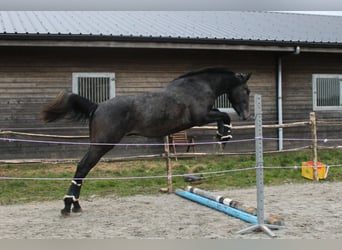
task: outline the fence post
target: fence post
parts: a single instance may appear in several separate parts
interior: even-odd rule
[[[169,138],[168,136],[164,136],[164,149],[166,162],[167,176],[167,180],[168,192],[169,194],[172,193],[172,170],[170,154],[169,142]]]
[[[317,125],[315,112],[310,112],[310,121],[312,138],[312,142],[313,158],[313,167],[314,179],[315,181],[319,181],[317,169],[318,156],[317,155]]]
[[[262,100],[261,95],[255,94],[254,98],[255,116],[255,143],[256,165],[256,178],[257,200],[257,218],[258,224],[245,229],[239,231],[238,233],[244,234],[251,231],[260,230],[272,237],[277,236],[270,229],[278,229],[283,228],[282,226],[272,225],[265,224],[264,215],[264,183],[263,168],[264,170],[263,161],[263,139],[262,116]]]

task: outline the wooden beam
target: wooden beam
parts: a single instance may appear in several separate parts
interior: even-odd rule
[[[291,52],[295,51],[293,46],[253,45],[235,45],[215,43],[201,43],[179,42],[173,42],[161,41],[157,42],[153,41],[89,41],[55,40],[0,40],[0,46],[25,47],[84,47],[107,48],[138,48],[161,49],[180,49],[223,50],[234,50],[257,51],[276,51]]]
[[[310,124],[310,122],[308,121],[306,122],[296,122],[284,124],[278,124],[262,125],[262,127],[267,129],[274,128],[288,128],[295,127],[306,126]],[[198,129],[205,130],[217,130],[217,126],[197,126],[191,128],[193,129],[200,130]],[[246,125],[242,126],[234,126],[231,128],[235,130],[248,129],[254,129],[255,127],[255,125]]]

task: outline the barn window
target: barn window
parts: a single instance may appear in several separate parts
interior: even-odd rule
[[[96,103],[102,102],[114,97],[115,95],[115,73],[72,73],[72,92],[80,95]]]
[[[216,100],[214,104],[213,108],[216,108],[223,112],[232,112],[234,111],[232,106],[228,98],[227,94],[222,94],[224,95],[219,96]]]
[[[313,110],[342,110],[342,75],[324,74],[313,74]]]

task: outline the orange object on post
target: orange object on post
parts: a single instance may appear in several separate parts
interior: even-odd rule
[[[306,162],[302,162],[302,176],[309,179],[313,180],[314,178],[314,165],[313,161],[310,161]],[[326,179],[328,174],[329,166],[327,166],[324,164],[320,162],[317,162],[317,171],[318,179]]]

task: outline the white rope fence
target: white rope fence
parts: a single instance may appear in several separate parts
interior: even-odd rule
[[[40,140],[26,139],[8,138],[0,137],[0,141],[11,142],[18,142],[33,143],[48,144],[69,145],[81,145],[92,146],[90,145],[97,146],[118,146],[127,147],[132,146],[137,147],[142,146],[146,147],[147,146],[164,146],[165,144],[166,143],[102,143],[80,142],[59,141],[47,140]],[[242,140],[232,140],[224,142],[219,141],[209,142],[205,142],[183,143],[170,143],[166,144],[170,146],[174,145],[178,146],[205,145],[218,145],[226,143],[233,143],[250,142],[256,140],[254,139],[244,139]]]
[[[115,181],[132,180],[155,179],[166,179],[169,177],[166,175],[161,175],[157,176],[138,176],[116,177],[98,177],[76,178],[72,178],[74,180],[97,181]],[[207,172],[202,172],[187,174],[172,174],[172,177],[186,177],[190,175],[193,176],[217,175],[220,174],[227,174],[235,172],[251,171],[255,171],[256,167],[245,167],[247,168],[242,168],[226,170]],[[27,181],[70,181],[71,178],[46,177],[18,177],[0,176],[0,181],[14,181],[18,180]],[[263,168],[266,170],[279,169],[277,170],[286,169],[292,169],[296,170],[301,168],[301,166],[264,166]],[[342,167],[342,164],[336,164],[332,165],[327,165],[326,168],[333,168]]]
[[[42,144],[65,145],[104,146],[129,147],[166,147],[174,145],[179,146],[213,145],[231,144],[236,143],[254,142],[261,139],[264,141],[278,141],[280,138],[267,137],[233,140],[223,142],[219,141],[196,142],[186,143],[168,143],[164,142],[158,143],[98,143],[62,140],[63,139],[85,139],[90,138],[86,135],[75,136],[63,135],[54,135],[35,133],[29,133],[10,131],[0,131],[0,135],[4,135],[0,138],[0,142],[15,143],[31,143]],[[152,176],[142,176],[120,177],[83,178],[87,180],[126,180],[147,179],[151,179],[179,177],[184,177],[190,174],[170,174],[172,175]],[[243,168],[218,171],[198,173],[191,173],[191,175],[202,175],[200,176],[210,175],[225,174],[233,172],[256,170],[256,166]],[[287,124],[275,125],[276,124],[268,125],[262,125],[262,128],[291,128],[311,125],[312,121],[310,122],[295,122]],[[42,178],[7,177],[2,176],[0,180],[49,180],[47,181],[58,180],[62,181],[66,180],[70,180],[70,178]],[[342,139],[337,138],[317,138],[314,142],[324,144],[336,142],[338,143],[342,142]],[[298,141],[312,143],[314,138],[282,138],[283,141]],[[264,169],[297,169],[301,166],[264,166]],[[12,136],[26,137],[24,136],[57,139],[59,140],[38,140],[34,139],[12,138]],[[326,122],[316,122],[325,126],[334,125],[332,126],[342,125],[342,122],[331,121]],[[245,126],[239,126],[233,128],[235,129],[251,129],[255,128],[255,125],[247,125]],[[192,129],[208,129],[206,130],[218,129],[214,126],[203,126],[201,127],[195,127]],[[342,165],[336,164],[338,165],[331,165],[328,167],[341,167]],[[333,148],[338,148],[342,146],[336,146]],[[290,150],[283,150],[283,152],[288,151],[292,151]],[[302,147],[301,149],[308,148],[306,147]],[[319,146],[322,148],[325,146]]]
[[[78,142],[59,141],[47,140],[21,139],[0,137],[0,141],[9,142],[9,143],[14,142],[37,143],[50,144],[73,145],[86,145],[109,146],[107,145],[116,146],[131,147],[148,146],[165,146],[165,143],[154,143],[150,144],[142,143],[134,143],[129,144],[123,143],[100,143]],[[112,181],[130,180],[147,179],[166,179],[170,177],[167,175],[161,175],[157,176],[138,176],[116,177],[93,177],[81,178],[82,180],[93,181],[109,180]],[[70,180],[70,178],[61,178],[53,177],[55,178],[37,177],[20,177],[0,176],[0,181],[11,180],[36,181],[63,181]],[[191,173],[192,176],[204,176],[209,175],[228,174],[234,172],[255,171],[256,167],[254,165],[249,167],[217,171],[207,172]],[[205,142],[183,143],[177,143],[175,144],[181,146],[194,145],[207,145],[222,144],[223,142],[216,142]],[[264,166],[264,169],[300,169],[302,166]],[[234,140],[228,141],[223,143],[232,143],[251,142],[261,138],[251,138],[253,139]],[[342,141],[342,139],[330,139],[324,138],[322,139],[317,139],[317,141],[325,143],[330,142],[338,142]],[[300,138],[283,138],[283,140],[294,141],[312,141],[312,139]],[[185,177],[191,175],[188,173],[184,174],[172,174],[172,177]],[[328,165],[329,168],[334,167],[342,167],[342,164]],[[278,138],[267,138],[264,137],[260,139],[267,140],[278,140]],[[174,144],[168,143],[169,147]]]
[[[119,177],[97,177],[77,178],[73,178],[73,180],[83,180],[92,181],[107,180],[111,180],[115,181],[120,180],[127,180],[148,179],[155,179],[168,178],[168,176],[166,175],[161,175],[159,176],[141,176]],[[245,168],[226,170],[207,172],[196,173],[186,174],[173,174],[172,177],[186,177],[190,175],[193,176],[199,176],[223,174],[234,172],[238,172],[245,171],[255,170],[255,167],[247,167],[249,168]],[[29,177],[0,177],[0,180],[21,180],[34,181],[38,180],[53,181],[51,180],[61,181],[70,180],[70,178],[51,178]]]

